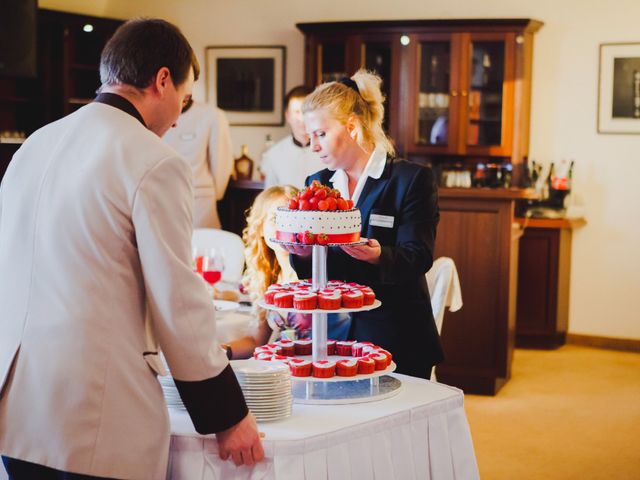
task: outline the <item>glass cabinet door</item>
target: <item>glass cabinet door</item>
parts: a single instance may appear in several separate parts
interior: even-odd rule
[[[383,127],[384,125],[385,132],[389,132],[389,121],[391,109],[393,108],[392,86],[392,46],[390,42],[365,41],[362,43],[362,65],[366,70],[374,72],[382,78],[382,91],[385,97]]]
[[[466,145],[471,146],[481,146],[502,145],[503,120],[502,116],[504,100],[503,86],[505,79],[505,41],[472,41],[469,50],[469,90],[466,138]]]
[[[421,41],[419,47],[418,96],[417,100],[418,114],[415,143],[419,145],[446,146],[451,143],[450,127],[450,104],[452,43],[448,40]]]
[[[347,53],[346,55],[347,47],[346,42],[342,41],[323,41],[319,46],[319,68],[318,83],[322,83],[339,80],[343,77],[347,75]]]

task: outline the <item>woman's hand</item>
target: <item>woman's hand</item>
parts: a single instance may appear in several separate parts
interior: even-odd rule
[[[312,245],[307,245],[281,244],[282,248],[291,254],[300,256],[301,257],[306,258],[311,256],[313,252]]]
[[[381,253],[381,245],[376,239],[367,239],[363,237],[362,240],[367,240],[367,244],[355,246],[341,246],[340,248],[353,258],[373,264],[378,264]]]

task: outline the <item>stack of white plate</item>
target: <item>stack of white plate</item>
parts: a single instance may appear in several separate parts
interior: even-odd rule
[[[165,376],[157,376],[162,389],[164,395],[165,401],[168,407],[178,409],[185,410],[183,403],[176,387],[173,379],[170,373]],[[169,370],[164,356],[160,356],[168,373]]]
[[[231,365],[243,391],[248,407],[252,412],[258,422],[274,421],[289,417],[291,413],[293,396],[292,395],[290,370],[288,366],[277,362],[248,359],[232,361]]]

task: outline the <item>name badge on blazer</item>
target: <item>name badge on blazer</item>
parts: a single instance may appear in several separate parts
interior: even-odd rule
[[[394,217],[392,216],[376,214],[371,214],[369,218],[369,224],[372,226],[376,226],[386,228],[393,228],[394,222]]]

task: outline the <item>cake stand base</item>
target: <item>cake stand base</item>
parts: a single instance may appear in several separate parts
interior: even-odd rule
[[[327,404],[327,405],[360,403],[377,401],[389,398],[399,393],[402,385],[399,379],[386,375],[358,380],[348,380],[336,382],[329,382],[306,380],[308,381],[296,381],[295,377],[291,377],[293,381],[292,390],[294,403],[303,404]]]

